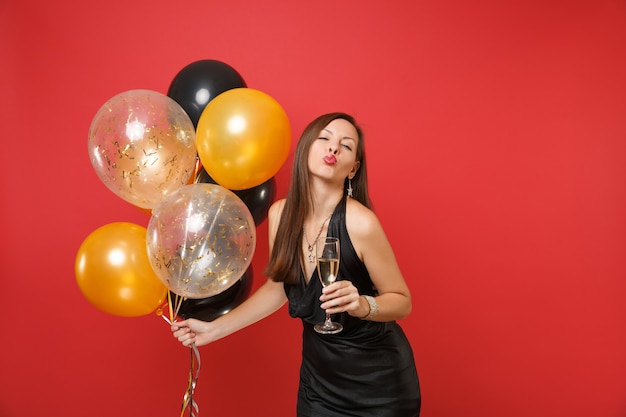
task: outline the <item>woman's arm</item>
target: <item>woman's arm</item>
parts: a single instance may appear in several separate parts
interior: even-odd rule
[[[252,324],[268,316],[279,309],[287,300],[282,284],[267,280],[254,294],[233,310],[211,322],[207,322],[195,319],[189,319],[173,323],[171,327],[173,334],[185,347],[194,343],[198,346],[205,345],[227,336]]]
[[[378,294],[374,299],[379,311],[372,320],[377,321],[389,321],[402,319],[410,313],[412,306],[410,292],[397,263],[393,250],[376,215],[370,210],[355,201],[349,200],[347,215],[347,226],[354,248],[367,267]],[[338,281],[334,285],[323,289],[324,296],[320,299],[328,302],[322,303],[322,308],[328,309],[329,314],[333,314],[345,311],[352,316],[363,318],[370,313],[370,305],[366,299],[358,293],[355,287],[350,282]]]

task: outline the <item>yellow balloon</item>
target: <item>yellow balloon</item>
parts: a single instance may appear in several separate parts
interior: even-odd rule
[[[242,190],[252,188],[269,180],[277,173],[288,157],[291,141],[291,130],[289,120],[283,108],[275,99],[263,92],[249,88],[235,88],[224,92],[215,97],[204,109],[199,119],[196,131],[196,147],[199,158],[204,168],[216,183],[230,190]]]
[[[91,233],[82,243],[77,254],[75,264],[75,272],[78,285],[82,293],[89,302],[102,311],[116,316],[133,317],[146,315],[153,312],[164,303],[168,290],[152,269],[147,252],[146,228],[132,223],[120,222],[102,226]]]

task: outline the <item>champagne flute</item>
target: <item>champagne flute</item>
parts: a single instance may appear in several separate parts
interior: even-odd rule
[[[316,249],[317,269],[319,278],[323,287],[325,287],[335,282],[338,276],[339,269],[340,249],[340,243],[338,238],[334,237],[327,237],[319,240],[316,244]],[[330,314],[326,313],[326,318],[323,323],[319,323],[314,326],[315,331],[322,334],[334,334],[339,332],[344,328],[341,324],[331,321]]]

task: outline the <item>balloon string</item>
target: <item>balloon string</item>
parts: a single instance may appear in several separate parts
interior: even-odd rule
[[[167,297],[168,295],[168,300],[167,304],[168,304],[169,315],[169,319],[170,325],[174,320],[174,318],[172,304],[172,295],[171,291],[168,291]]]
[[[193,396],[199,375],[201,362],[200,354],[195,344],[190,345],[190,369],[187,389],[184,395],[182,404],[180,417],[183,417],[185,411],[189,406],[189,417],[198,417],[199,413],[199,407],[197,403],[193,398]]]
[[[193,182],[194,184],[197,183],[198,179],[198,175],[200,171],[201,168],[202,170],[202,165],[198,155],[196,155],[196,159],[193,176]]]
[[[189,406],[189,417],[198,417],[199,413],[199,407],[193,396],[199,376],[201,361],[199,350],[195,344],[190,345],[190,368],[187,388],[183,398],[180,417],[183,417],[185,411]],[[169,318],[164,315],[161,310],[160,316],[170,325],[175,322],[182,303],[187,298],[176,294],[172,303],[172,293],[168,291],[168,302]]]
[[[183,302],[186,300],[186,297],[177,295],[176,298],[176,305],[174,315],[174,317],[178,317],[179,312]]]
[[[165,318],[161,312],[160,315],[170,324],[176,321],[182,304],[186,299],[186,297],[174,294],[174,302],[172,302],[172,294],[169,290],[167,295],[168,299],[167,303],[169,314],[169,319]],[[156,313],[159,314],[159,312]]]

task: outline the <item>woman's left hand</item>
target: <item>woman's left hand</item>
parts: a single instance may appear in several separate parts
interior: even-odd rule
[[[349,281],[344,281],[340,280],[328,286],[322,288],[322,294],[319,299],[322,301],[321,308],[326,310],[327,313],[332,314],[346,312],[351,315],[357,317],[362,313],[362,308],[360,302],[360,295],[356,287]]]

